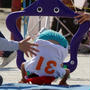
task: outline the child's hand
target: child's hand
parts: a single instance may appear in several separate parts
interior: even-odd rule
[[[25,79],[21,79],[22,80],[18,82],[20,83],[30,83]]]

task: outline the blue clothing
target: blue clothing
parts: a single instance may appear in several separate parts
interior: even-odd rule
[[[14,51],[19,49],[19,46],[17,41],[9,41],[6,39],[0,37],[0,51]]]

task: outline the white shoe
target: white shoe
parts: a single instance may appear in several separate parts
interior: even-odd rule
[[[0,68],[1,68],[9,64],[13,60],[14,60],[14,58],[16,58],[16,55],[17,54],[15,50],[9,57],[1,57],[2,59],[0,60]],[[1,61],[2,60],[2,61]]]

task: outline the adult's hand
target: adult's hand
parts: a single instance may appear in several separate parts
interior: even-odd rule
[[[79,13],[79,15],[74,17],[78,19],[78,23],[82,24],[83,23],[86,21],[90,21],[90,13]]]
[[[28,52],[36,56],[36,52],[39,52],[39,50],[35,48],[34,47],[34,46],[38,47],[38,44],[28,42],[30,39],[30,37],[27,38],[19,42],[19,49],[25,53],[27,57],[29,57]]]

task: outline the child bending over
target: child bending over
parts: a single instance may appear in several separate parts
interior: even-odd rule
[[[39,78],[37,82],[37,79],[36,81],[35,80],[36,79],[34,78],[42,77],[44,79],[43,75],[44,76],[51,77],[56,77],[52,80],[51,80],[50,85],[51,83],[55,78],[61,77],[62,79],[59,83],[59,85],[69,85],[66,82],[67,79],[69,75],[70,71],[69,69],[64,69],[62,65],[64,60],[68,53],[68,43],[64,36],[63,36],[57,32],[56,32],[52,30],[45,30],[42,32],[41,33],[36,40],[36,42],[39,46],[36,48],[40,50],[40,52],[37,52],[37,56],[33,56],[32,59],[23,63],[22,62],[21,68],[22,78],[20,82],[21,83],[25,83],[27,81],[25,77],[26,76],[26,72],[28,76],[30,79],[31,77],[31,83],[36,84],[47,84],[43,81],[44,82],[40,83],[41,81]],[[51,79],[49,77],[48,79],[45,80]],[[33,80],[36,82],[33,82],[32,82]]]

